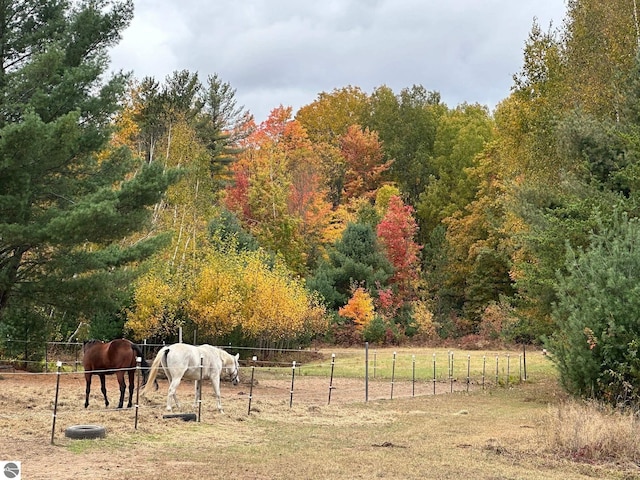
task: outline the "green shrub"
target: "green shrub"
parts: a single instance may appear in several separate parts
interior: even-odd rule
[[[618,215],[611,226],[601,225],[599,231],[593,234],[589,248],[577,251],[568,248],[566,263],[567,274],[560,277],[558,284],[558,300],[553,312],[557,327],[556,331],[546,343],[559,370],[561,383],[569,393],[579,396],[596,398],[612,404],[638,404],[640,399],[640,276],[640,223],[637,218],[629,220],[625,215]]]
[[[363,330],[362,334],[364,341],[381,344],[385,342],[386,331],[388,327],[388,322],[385,321],[385,319],[378,315],[376,315]]]

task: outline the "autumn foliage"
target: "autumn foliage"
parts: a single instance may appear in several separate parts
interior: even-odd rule
[[[283,264],[269,265],[263,253],[259,251],[244,252],[211,250],[201,262],[197,272],[191,272],[189,281],[176,285],[174,276],[157,272],[141,278],[136,290],[136,308],[130,314],[127,326],[137,339],[166,334],[181,323],[180,313],[184,314],[207,334],[220,338],[239,328],[246,340],[287,338],[294,340],[297,336],[319,334],[327,329],[325,310],[315,296],[307,291],[299,280],[291,277]]]
[[[352,320],[358,332],[362,332],[374,318],[374,306],[373,301],[369,293],[362,287],[358,287],[353,290],[352,295],[347,304],[338,311],[339,315]]]
[[[359,125],[351,125],[340,141],[340,148],[346,164],[346,170],[344,182],[345,198],[359,197],[374,198],[377,190],[381,185],[383,174],[390,168],[392,161],[384,161],[384,153],[377,133],[366,128],[362,129]]]
[[[638,161],[638,102],[640,63],[634,65],[637,32],[621,2],[606,3],[584,0],[570,2],[565,32],[544,32],[535,22],[524,50],[524,64],[512,91],[492,112],[485,105],[464,103],[451,109],[441,101],[440,94],[418,85],[396,92],[384,85],[368,93],[351,86],[319,94],[317,100],[294,113],[291,107],[278,106],[263,123],[243,122],[243,135],[228,145],[224,175],[208,167],[219,162],[210,147],[238,129],[229,128],[203,138],[201,125],[224,125],[200,116],[199,96],[189,97],[195,78],[179,73],[162,89],[147,81],[137,86],[118,121],[119,131],[113,144],[147,148],[146,157],[184,170],[184,174],[154,211],[154,228],[173,232],[171,249],[156,257],[157,265],[137,283],[128,325],[139,334],[163,334],[183,322],[192,322],[199,329],[221,337],[241,330],[246,340],[311,338],[307,333],[350,342],[367,337],[386,342],[412,337],[427,340],[468,335],[538,341],[553,332],[552,310],[557,296],[557,278],[567,246],[585,249],[597,215],[609,216],[614,206],[637,217]],[[204,227],[209,221],[219,223],[224,211],[233,216],[241,250],[230,248],[232,237],[211,250]],[[156,102],[167,98],[169,107],[154,118]],[[595,48],[603,38],[613,46],[609,49]],[[332,323],[326,330],[325,308]]]
[[[377,227],[377,234],[385,249],[388,257],[395,269],[391,282],[397,286],[400,297],[408,301],[419,277],[419,254],[421,247],[415,240],[418,229],[417,223],[413,217],[413,207],[404,204],[399,196],[392,196],[389,200],[387,211]]]

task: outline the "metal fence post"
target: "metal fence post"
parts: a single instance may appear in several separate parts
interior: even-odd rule
[[[56,421],[57,415],[57,409],[59,393],[59,387],[62,362],[58,360],[57,365],[57,371],[56,388],[54,404],[54,408],[52,426],[51,440],[51,444],[55,443],[54,442],[54,438]]]
[[[137,383],[136,393],[135,412],[135,416],[134,429],[138,430],[137,429],[138,424],[139,404],[140,381],[141,375],[141,367],[142,357],[136,357],[136,361]]]
[[[334,387],[333,386],[333,380],[335,361],[335,353],[332,353],[331,367],[330,378],[329,390],[328,399],[328,405],[330,404],[331,398],[331,394]]]
[[[412,397],[416,396],[415,395],[415,355],[412,355]]]
[[[201,420],[201,411],[202,401],[201,397],[202,393],[203,369],[204,367],[203,360],[203,356],[201,353],[200,358],[200,378],[198,382],[197,396],[198,408],[198,422],[202,421]]]
[[[252,396],[253,398],[252,393],[254,381],[255,363],[257,360],[257,356],[253,356],[252,359],[253,365],[252,363],[251,370],[251,380],[250,384],[249,401],[248,410],[247,415],[250,415],[251,410]]]
[[[433,393],[435,396],[436,392],[436,355],[434,352],[433,357]]]
[[[369,345],[368,342],[365,342],[365,402],[368,402],[368,397],[369,387],[368,382],[369,378],[368,367],[368,349]]]
[[[294,386],[295,374],[296,362],[295,359],[292,363],[292,376],[290,394],[290,402],[289,406],[291,409],[292,405],[294,390]]]
[[[483,359],[482,378],[482,389],[485,390],[485,383],[486,365],[486,355],[483,355]]]
[[[391,392],[390,399],[393,400],[394,379],[395,376],[396,352],[393,352],[392,368],[391,385]]]

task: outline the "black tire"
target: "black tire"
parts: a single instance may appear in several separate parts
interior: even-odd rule
[[[68,427],[65,431],[65,436],[72,439],[89,439],[104,438],[106,435],[106,428],[102,426],[98,425],[76,425]]]
[[[164,420],[165,419],[171,419],[178,418],[183,420],[184,421],[195,421],[197,417],[195,413],[182,413],[180,414],[167,414],[163,415]]]

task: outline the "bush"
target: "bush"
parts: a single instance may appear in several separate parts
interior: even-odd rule
[[[439,338],[438,335],[438,329],[440,325],[434,320],[434,315],[425,302],[417,301],[413,305],[413,312],[411,326],[413,327],[411,333],[407,328],[407,334],[413,337],[417,340],[428,341],[432,341]]]
[[[557,325],[556,332],[545,344],[559,370],[561,383],[569,393],[584,397],[592,397],[614,404],[640,404],[640,324],[637,320],[640,316],[640,222],[636,219],[629,219],[620,214],[609,228],[601,225],[598,233],[592,234],[590,247],[583,251],[574,251],[569,247],[566,262],[567,274],[558,279],[558,301],[553,313]]]
[[[507,306],[492,301],[484,310],[481,316],[480,322],[478,326],[478,334],[483,337],[489,340],[497,340],[502,338],[504,332],[515,322],[511,311]]]
[[[362,336],[365,341],[372,343],[377,343],[381,344],[384,343],[386,337],[387,323],[382,316],[376,315],[367,325],[362,332]]]
[[[332,344],[346,346],[356,345],[361,343],[361,334],[357,330],[355,324],[350,320],[340,316],[336,313],[334,313],[331,318],[329,328],[325,337],[326,342]]]

